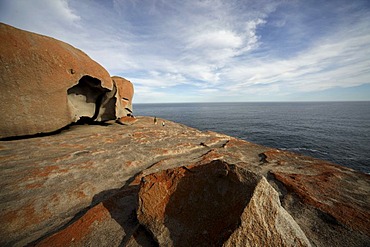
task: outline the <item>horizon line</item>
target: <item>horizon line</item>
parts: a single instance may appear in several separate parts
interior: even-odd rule
[[[215,101],[203,102],[199,101],[195,102],[139,102],[137,103],[133,102],[133,105],[138,104],[189,104],[204,103],[208,104],[219,103],[347,103],[366,102],[370,102],[370,100],[337,100],[339,101],[333,100],[327,100],[309,101],[305,101],[301,100],[303,101],[228,101],[222,102],[224,101],[216,102]]]

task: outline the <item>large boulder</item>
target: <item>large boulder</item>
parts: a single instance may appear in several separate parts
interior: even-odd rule
[[[115,119],[125,111],[121,104],[117,104],[117,90],[108,72],[101,66],[90,58],[83,52],[65,43],[52,38],[25,31],[0,23],[0,59],[1,63],[0,70],[0,80],[2,87],[0,98],[3,106],[0,111],[2,118],[0,125],[0,138],[15,136],[29,135],[46,132],[51,132],[59,129],[82,118],[87,118],[94,121],[103,121],[111,119]]]
[[[134,92],[133,84],[129,81],[124,78],[116,76],[113,76],[112,79],[114,83],[117,88],[117,100],[118,98],[117,104],[117,108],[116,113],[117,111],[117,117],[120,118],[125,116],[130,115],[133,113],[132,103]]]
[[[134,88],[132,83],[124,78],[116,76],[113,76],[112,79],[117,90],[116,112],[117,120],[118,123],[126,125],[130,125],[136,122],[137,120],[133,115],[133,110],[132,103],[134,92]]]
[[[150,231],[160,246],[306,246],[311,245],[301,228],[280,204],[278,193],[274,190],[264,177],[240,167],[228,164],[218,159],[208,164],[197,166],[180,167],[154,173],[143,178],[139,194],[139,206],[137,211],[138,221]]]

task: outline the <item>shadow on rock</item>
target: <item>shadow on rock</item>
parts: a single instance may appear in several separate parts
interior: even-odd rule
[[[60,228],[27,245],[28,246],[48,247],[49,246],[144,246],[159,246],[148,233],[144,227],[139,224],[136,213],[138,205],[138,193],[139,187],[137,183],[131,184],[134,179],[130,179],[122,188],[103,191],[95,195],[90,206],[81,211],[72,218],[67,224]]]
[[[115,220],[121,227],[123,231],[123,236],[115,236],[118,237],[122,237],[122,240],[119,246],[125,246],[136,245],[145,247],[146,246],[158,246],[153,240],[144,227],[143,227],[138,223],[136,212],[138,204],[138,193],[139,185],[133,185],[131,186],[124,186],[123,188],[104,191],[98,194],[94,198],[94,203],[102,202],[103,206],[109,211],[111,218]]]
[[[46,246],[125,246],[131,241],[141,246],[152,246],[146,237],[146,233],[140,227],[136,215],[138,196],[138,186],[125,186],[119,189],[114,189],[103,191],[94,196],[91,205],[75,215],[71,221],[61,228],[54,231],[27,246],[37,246],[41,247]]]
[[[258,176],[245,170],[241,170],[237,167],[218,160],[205,165],[190,167],[181,167],[164,171],[145,177],[145,182],[139,193],[139,203],[138,218],[154,235],[160,245],[185,246],[221,246],[240,224],[240,217],[251,198],[254,190],[259,180]]]

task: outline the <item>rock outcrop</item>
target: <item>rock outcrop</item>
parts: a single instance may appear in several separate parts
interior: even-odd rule
[[[132,114],[132,104],[134,92],[134,88],[132,83],[124,78],[116,76],[113,76],[112,79],[117,88],[117,98],[118,100],[116,112],[117,112],[117,117],[119,118]]]
[[[133,117],[133,110],[132,103],[134,92],[134,88],[132,83],[124,78],[116,76],[113,76],[112,78],[117,88],[117,99],[116,110],[117,122],[121,124],[127,125],[131,125],[137,121],[138,120]]]
[[[154,173],[143,177],[139,195],[139,206],[137,212],[139,222],[150,231],[160,246],[310,246],[309,241],[299,226],[280,204],[278,194],[269,184],[265,178],[238,166],[230,165],[219,160],[215,160],[208,164],[199,166],[185,166]]]
[[[111,79],[107,71],[81,51],[63,42],[48,37],[25,31],[0,23],[0,59],[1,63],[0,70],[0,80],[2,87],[0,94],[0,100],[3,106],[0,111],[2,118],[0,125],[0,138],[15,136],[22,136],[55,131],[82,118],[86,118],[96,121],[102,121],[119,118],[127,115],[127,112],[132,112],[131,103],[133,91],[132,84],[124,79]],[[123,96],[128,100],[125,104],[121,103]],[[116,92],[127,88],[127,92]]]
[[[134,118],[132,114],[133,85],[122,77],[110,77],[107,71],[82,52],[63,42],[0,24],[0,78],[3,87],[0,96],[3,105],[1,109],[0,144],[0,246],[239,246],[350,246],[370,246],[370,176],[324,161],[261,146],[214,132],[204,132],[166,120],[165,126],[155,124],[153,118],[147,117]],[[67,125],[58,134],[23,139],[3,137],[30,135],[37,133],[54,131]],[[94,121],[108,121],[103,125],[68,125],[79,119]]]
[[[204,132],[168,121],[164,127],[153,123],[153,118],[137,117],[138,121],[132,125],[123,126],[115,123],[107,126],[93,125],[77,125],[56,135],[20,140],[0,142],[0,242],[1,246],[103,246],[157,246],[161,236],[154,229],[169,228],[167,235],[174,244],[179,238],[180,229],[186,229],[183,239],[187,241],[218,235],[213,239],[206,239],[218,246],[242,245],[249,242],[283,245],[342,246],[367,246],[370,241],[368,230],[370,223],[370,176],[342,167],[319,160],[284,151],[272,149],[213,132]],[[189,234],[202,228],[199,233]]]

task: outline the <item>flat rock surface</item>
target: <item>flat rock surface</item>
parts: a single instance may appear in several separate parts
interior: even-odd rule
[[[179,124],[164,120],[158,119],[159,123],[165,121],[165,126],[154,124],[152,117],[139,117],[137,122],[130,125],[110,124],[106,126],[96,125],[76,125],[55,135],[18,140],[0,142],[0,237],[0,246],[23,246],[27,244],[45,246],[154,246],[158,244],[150,231],[138,222],[136,215],[138,204],[138,194],[145,176],[177,167],[207,165],[214,161],[224,162],[247,170],[265,178],[274,189],[279,197],[281,205],[300,227],[312,246],[326,246],[328,242],[333,246],[367,246],[370,242],[370,176],[323,161],[283,151],[261,146],[214,132],[204,132]]]

